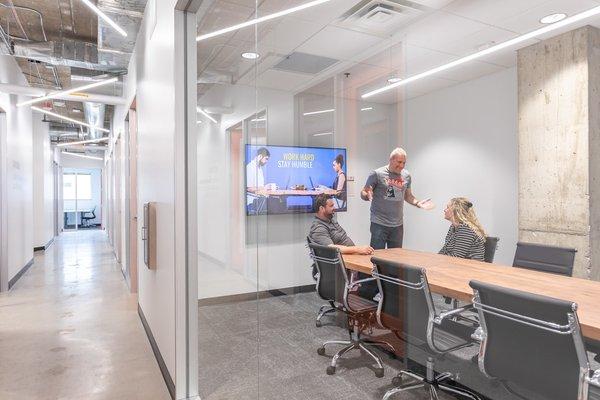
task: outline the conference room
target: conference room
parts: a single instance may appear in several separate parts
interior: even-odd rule
[[[600,350],[600,218],[598,179],[600,52],[600,0],[373,0],[265,1],[215,0],[202,6],[197,19],[197,99],[198,311],[199,391],[202,399],[577,399],[600,398],[599,354]],[[396,197],[392,207],[402,208],[403,248],[378,249],[372,254],[342,254],[335,248],[306,242],[315,218],[315,197],[321,193],[330,196],[336,220],[356,246],[372,245],[373,202],[360,195],[373,171],[389,165],[391,152],[400,146],[407,154],[402,177],[414,198]],[[483,261],[438,254],[453,223],[444,217],[447,204],[455,198],[465,197],[483,229]],[[375,285],[379,296],[360,295],[366,285]]]

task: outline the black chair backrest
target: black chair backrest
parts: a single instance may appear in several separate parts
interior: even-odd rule
[[[518,242],[512,267],[516,267],[535,270],[568,276],[572,276],[574,262],[576,250],[571,248],[566,248],[547,245]]]
[[[370,260],[374,263],[373,275],[376,279],[382,299],[379,305],[378,318],[381,325],[402,335],[403,339],[412,344],[419,346],[428,344],[427,334],[433,319],[435,311],[426,276],[424,269],[404,264],[397,263],[374,257]]]
[[[494,259],[499,239],[498,237],[495,237],[487,236],[484,245],[484,261],[490,263],[492,263]]]
[[[580,381],[580,365],[587,363],[582,340],[578,328],[575,303],[510,289],[471,280],[470,285],[474,289],[475,295],[474,303],[479,312],[480,322],[486,336],[482,345],[483,358],[480,355],[480,367],[484,373],[505,382],[516,391],[520,388],[537,394],[548,400],[576,400]]]
[[[344,306],[344,293],[349,282],[348,275],[339,251],[337,248],[330,246],[324,246],[313,243],[309,243],[309,247],[311,252],[311,256],[315,262],[319,273],[316,288],[318,294],[323,300],[335,302]]]

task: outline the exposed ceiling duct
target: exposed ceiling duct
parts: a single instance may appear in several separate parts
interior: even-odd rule
[[[108,72],[112,74],[127,74],[127,65],[118,65],[114,63],[100,63],[98,56],[98,45],[91,43],[87,43],[76,40],[64,39],[60,41],[37,42],[20,40],[12,40],[10,53],[16,57],[31,59],[57,66],[66,66],[76,68],[81,68],[94,71]]]
[[[88,102],[84,102],[84,108],[85,118],[87,123],[92,126],[103,128],[104,126],[104,122],[106,106],[104,104]],[[102,132],[90,127],[89,132],[88,139],[97,139],[103,136]]]

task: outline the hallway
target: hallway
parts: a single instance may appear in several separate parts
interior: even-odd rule
[[[170,398],[137,312],[136,296],[129,293],[104,231],[64,232],[45,253],[36,253],[34,264],[9,292],[0,294],[0,399],[39,400],[43,399],[70,400],[78,399],[95,400],[105,399],[118,400],[124,399],[165,400]]]

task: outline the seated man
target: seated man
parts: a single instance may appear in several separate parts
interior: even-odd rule
[[[342,254],[359,254],[368,255],[373,254],[373,248],[369,246],[356,246],[347,234],[345,230],[333,219],[335,212],[335,204],[331,196],[326,194],[321,194],[316,196],[315,203],[316,215],[310,228],[309,239],[314,243],[325,246],[332,246],[338,248]]]
[[[315,200],[315,206],[316,214],[310,229],[308,237],[311,242],[325,246],[332,246],[338,248],[341,254],[352,254],[371,255],[375,250],[369,246],[356,246],[347,234],[345,230],[333,219],[335,212],[335,204],[331,196],[324,194],[319,194]],[[378,291],[375,281],[361,284],[359,291],[360,296],[366,298],[371,299],[376,295]],[[359,274],[359,280],[369,277],[364,274]]]

